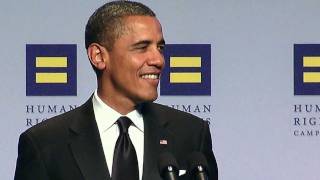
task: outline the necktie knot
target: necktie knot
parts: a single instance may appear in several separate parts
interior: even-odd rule
[[[121,116],[117,121],[118,127],[119,125],[120,134],[124,133],[128,133],[128,129],[132,123],[132,122],[129,118],[125,116]]]

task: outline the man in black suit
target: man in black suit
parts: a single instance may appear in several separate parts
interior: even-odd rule
[[[164,152],[171,152],[178,161],[181,175],[187,168],[187,156],[194,151],[203,153],[208,162],[208,169],[210,180],[218,180],[216,161],[212,151],[211,138],[208,123],[192,115],[163,106],[152,102],[158,97],[157,90],[160,75],[164,65],[164,60],[162,52],[165,44],[161,26],[153,11],[141,3],[125,1],[115,1],[106,4],[95,11],[88,21],[86,28],[86,46],[88,57],[97,75],[98,88],[89,100],[84,104],[76,109],[50,119],[29,129],[20,135],[17,164],[14,180],[101,180],[120,179],[127,175],[132,167],[137,168],[136,177],[128,176],[126,180],[161,180],[158,168],[158,159],[160,154]],[[120,146],[118,142],[124,131],[119,119],[124,117],[129,124],[126,131],[126,140],[130,146],[134,161],[133,165],[125,160],[119,161],[117,153]],[[191,179],[187,173],[179,179]],[[123,169],[126,165],[131,168]]]

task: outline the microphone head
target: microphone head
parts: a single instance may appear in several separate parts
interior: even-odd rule
[[[204,155],[200,152],[195,152],[191,153],[188,157],[188,168],[190,172],[198,171],[202,172],[203,171],[207,172],[208,168],[208,164],[206,159]]]
[[[172,154],[168,152],[163,152],[165,153],[160,154],[158,162],[158,166],[160,174],[162,175],[164,171],[177,171],[178,167],[178,163],[177,163],[175,158]],[[173,169],[170,169],[171,168]]]

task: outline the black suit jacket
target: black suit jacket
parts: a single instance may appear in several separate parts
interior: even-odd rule
[[[15,176],[15,180],[110,180],[110,177],[105,158],[98,130],[95,119],[91,97],[86,103],[76,109],[50,119],[33,127],[22,133],[19,140],[18,155]],[[205,155],[209,164],[209,172],[212,180],[217,180],[218,178],[216,161],[212,151],[210,132],[206,122],[192,115],[161,105],[153,103],[146,103],[142,105],[141,111],[144,119],[144,151],[143,174],[143,180],[161,180],[158,170],[158,157],[161,152],[169,151],[175,156],[181,169],[187,169],[186,157],[193,151],[200,151]],[[167,140],[167,144],[160,144],[160,140]],[[181,177],[180,179],[189,179],[188,174]]]

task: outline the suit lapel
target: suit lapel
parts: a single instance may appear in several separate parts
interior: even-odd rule
[[[158,158],[161,153],[165,151],[172,152],[173,139],[169,132],[168,133],[165,127],[167,123],[167,119],[164,118],[166,114],[162,114],[157,112],[157,108],[152,105],[152,103],[147,103],[142,105],[142,111],[144,122],[144,153],[143,176],[142,180],[162,180],[159,173],[158,166]]]
[[[104,154],[98,129],[96,123],[91,100],[91,98],[79,108],[80,113],[76,113],[70,126],[70,138],[71,136],[70,148],[85,180],[111,180]],[[151,103],[146,103],[142,105],[141,113],[143,114],[144,124],[144,153],[143,176],[142,180],[162,180],[159,173],[158,166],[158,157],[163,152],[173,152],[174,139],[170,132],[165,129],[168,123],[165,112],[160,112],[156,106]]]
[[[76,161],[83,175],[85,180],[110,180],[110,177],[105,158],[101,142],[100,137],[96,123],[92,105],[91,97],[84,105],[80,107],[80,113],[77,113],[75,118],[70,126],[70,132],[71,140],[70,147]]]

